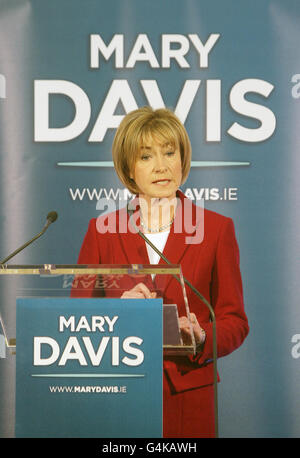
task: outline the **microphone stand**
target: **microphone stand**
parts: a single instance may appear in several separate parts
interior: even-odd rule
[[[212,322],[213,340],[213,365],[214,405],[215,431],[215,435],[218,439],[218,392],[217,385],[218,381],[217,368],[217,345],[216,324],[216,320],[214,311],[211,305],[199,291],[183,276],[183,280],[208,308],[210,313],[210,317]],[[172,264],[156,247],[137,227],[132,219],[130,221],[134,228],[137,232],[144,240],[165,262],[170,265]],[[127,206],[127,211],[130,216],[133,214],[134,210],[129,208],[130,203]],[[180,283],[180,278],[176,275],[171,275]]]
[[[10,259],[16,255],[25,248],[36,240],[43,235],[51,223],[53,223],[57,218],[57,213],[55,212],[50,212],[47,216],[47,221],[44,227],[41,232],[34,237],[19,248],[16,250],[11,254],[1,261],[0,260],[0,265],[4,264]]]

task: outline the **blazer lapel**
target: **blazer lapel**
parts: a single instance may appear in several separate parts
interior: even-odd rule
[[[170,229],[170,233],[167,240],[163,253],[164,255],[172,264],[179,265],[186,251],[193,247],[188,239],[195,235],[196,228],[201,222],[201,216],[204,210],[193,204],[191,200],[187,199],[181,191],[177,191],[177,197],[179,198],[174,221]],[[138,228],[140,223],[139,216],[138,198],[136,197],[132,202],[132,208],[137,210],[129,217],[128,213],[126,208],[120,210],[119,214],[120,220],[122,217],[122,228],[119,219],[117,228],[123,250],[125,254],[128,265],[135,264],[150,264],[145,242],[139,234],[138,235],[130,221],[132,217]],[[173,277],[170,275],[157,274],[153,283],[150,275],[145,276],[142,281],[146,283],[148,287],[154,288],[162,293],[165,291]],[[164,266],[167,263],[161,258],[158,265]]]
[[[148,255],[144,240],[137,234],[133,226],[130,221],[129,215],[126,208],[120,209],[119,215],[119,219],[117,222],[117,230],[125,257],[128,265],[137,264],[142,265],[146,265],[150,264]],[[153,283],[150,275],[144,275],[146,276],[133,277],[131,278],[132,286],[136,285],[137,281],[145,283],[153,291]],[[140,222],[136,211],[133,216],[134,220],[138,226]],[[135,203],[137,198],[135,198],[134,201]]]
[[[129,219],[129,215],[127,213],[127,208],[120,210],[119,214],[126,223],[126,229],[124,234],[124,229],[120,231],[120,223],[117,228],[119,237],[126,257],[128,265],[135,264],[149,264],[149,260],[147,250],[145,244],[143,240],[136,232],[134,228]],[[136,220],[137,226],[139,223],[139,219],[136,215]]]
[[[190,239],[195,236],[196,230],[203,221],[203,209],[193,204],[191,200],[187,199],[181,191],[177,191],[177,196],[179,198],[174,221],[171,227],[169,236],[163,252],[164,256],[174,265],[180,265],[183,257],[186,251],[187,250],[193,247]],[[155,284],[158,289],[162,291],[165,291],[173,277],[170,275],[159,275],[155,280]],[[159,265],[164,265],[166,264],[164,260],[160,258]]]

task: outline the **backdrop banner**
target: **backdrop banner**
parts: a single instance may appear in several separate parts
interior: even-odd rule
[[[218,362],[221,381],[219,385],[219,437],[298,437],[300,433],[300,358],[299,260],[300,232],[299,192],[300,98],[300,55],[299,38],[300,4],[298,0],[207,1],[189,0],[116,0],[109,2],[94,0],[0,0],[0,259],[4,258],[40,231],[50,210],[58,212],[58,219],[39,240],[8,262],[16,264],[75,264],[90,219],[110,210],[112,206],[123,206],[130,195],[118,179],[112,166],[111,147],[116,128],[126,113],[140,106],[169,107],[180,117],[189,134],[193,150],[191,173],[181,189],[194,203],[204,199],[205,208],[233,218],[240,250],[246,312],[249,319],[250,333],[242,347]],[[15,388],[15,355],[3,351],[0,334],[0,437],[14,436]],[[0,278],[0,314],[6,325],[9,337],[16,337],[15,284]]]

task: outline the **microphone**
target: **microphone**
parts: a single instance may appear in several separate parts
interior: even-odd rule
[[[52,211],[48,213],[46,223],[40,233],[38,234],[19,248],[16,250],[11,254],[1,261],[0,260],[0,265],[4,264],[10,259],[16,255],[44,234],[48,227],[54,222],[55,222],[58,217],[58,215],[56,211]]]
[[[211,305],[199,291],[183,276],[183,280],[200,299],[206,306],[209,310],[212,323],[213,339],[213,363],[214,397],[214,404],[215,426],[215,435],[218,439],[218,396],[217,385],[218,381],[217,370],[217,347],[216,324],[216,320],[214,311]],[[131,207],[131,201],[127,205],[127,212],[130,218],[130,221],[136,231],[139,235],[166,263],[170,265],[172,264],[157,248],[137,227],[135,223],[131,217],[134,213],[135,209]],[[171,275],[181,284],[180,278],[176,275]]]

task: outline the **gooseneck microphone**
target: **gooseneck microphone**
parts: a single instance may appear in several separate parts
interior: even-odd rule
[[[48,213],[46,223],[40,233],[38,234],[19,248],[12,253],[0,262],[0,265],[4,264],[13,257],[44,234],[45,232],[52,223],[55,222],[58,217],[58,216],[57,212],[53,211],[52,211]]]
[[[218,439],[218,396],[217,385],[218,381],[217,368],[217,347],[216,324],[216,320],[214,311],[211,305],[199,291],[183,276],[183,279],[186,285],[190,287],[190,288],[206,306],[209,310],[212,323],[213,339],[213,363],[214,397],[214,404],[215,426],[215,435]],[[127,212],[130,218],[130,222],[133,226],[136,231],[143,239],[166,263],[170,265],[172,264],[157,248],[137,227],[132,216],[135,210],[131,207],[129,202],[127,206]],[[178,281],[181,285],[180,279],[177,275],[171,275]]]

